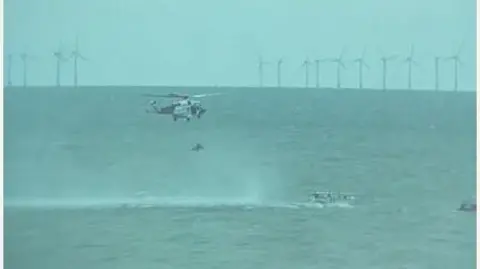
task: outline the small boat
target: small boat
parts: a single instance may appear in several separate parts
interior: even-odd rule
[[[476,200],[473,199],[473,200],[466,201],[462,202],[462,203],[458,209],[457,209],[458,211],[471,212],[475,212],[477,211]]]
[[[314,192],[310,197],[310,202],[315,203],[324,204],[322,205],[329,204],[337,203],[341,202],[344,203],[348,203],[354,200],[355,200],[355,196],[351,194],[344,193],[324,192]]]

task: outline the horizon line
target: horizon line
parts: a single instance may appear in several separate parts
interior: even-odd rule
[[[448,89],[433,89],[421,88],[423,89],[387,88],[388,89],[366,87],[362,88],[354,87],[344,87],[340,88],[332,87],[323,87],[285,86],[277,87],[279,86],[246,86],[224,85],[153,85],[125,85],[127,84],[117,85],[111,84],[109,85],[76,85],[78,86],[70,85],[61,86],[51,85],[34,85],[25,87],[22,85],[4,85],[3,90],[13,88],[17,89],[22,88],[62,88],[66,89],[79,88],[129,88],[133,87],[146,88],[210,88],[237,89],[279,89],[302,90],[334,90],[343,91],[347,90],[352,91],[375,91],[386,92],[391,91],[432,92],[452,92],[456,93],[461,92],[476,92],[476,89],[466,89],[460,90]]]

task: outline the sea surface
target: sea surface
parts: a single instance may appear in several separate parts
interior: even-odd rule
[[[187,268],[192,269],[309,268],[354,269],[474,268],[476,251],[475,214],[456,211],[461,202],[475,195],[475,156],[476,150],[475,93],[306,89],[172,88],[140,87],[91,87],[87,88],[10,88],[4,90],[4,191],[5,203],[4,256],[6,269],[121,268]],[[208,112],[199,120],[173,122],[171,117],[145,113],[151,98],[142,95],[171,92],[223,94],[201,99]],[[327,190],[356,193],[357,201],[350,206],[339,205],[324,208],[310,204],[307,199],[311,192]],[[196,143],[202,143],[206,150],[198,152],[189,150]],[[172,101],[156,98],[157,102],[168,104]]]

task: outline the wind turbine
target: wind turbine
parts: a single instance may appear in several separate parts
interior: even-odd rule
[[[62,53],[60,46],[59,49],[53,53],[53,55],[56,59],[57,60],[56,79],[56,86],[59,87],[60,87],[61,66],[61,63],[67,61],[67,58],[64,57],[63,52]]]
[[[87,60],[80,52],[78,46],[78,37],[76,38],[75,49],[71,54],[70,58],[73,58],[74,60],[74,87],[77,87],[78,83],[78,69],[77,65],[78,59]]]
[[[309,84],[309,67],[311,63],[309,59],[308,60],[308,56],[303,62],[301,66],[304,67],[305,67],[305,87],[308,88]]]
[[[320,71],[320,63],[322,62],[324,62],[329,59],[316,59],[315,62],[316,78],[316,88],[319,88],[320,86],[320,77],[319,79]]]
[[[277,61],[277,83],[279,89],[281,86],[281,68],[283,63],[283,59],[282,58]]]
[[[385,92],[387,85],[386,86],[387,71],[387,62],[393,60],[397,58],[397,56],[395,55],[394,55],[387,57],[385,56],[381,57],[382,64],[383,70],[383,89]]]
[[[346,68],[343,62],[343,58],[344,50],[343,48],[339,56],[340,57],[335,58],[327,59],[324,61],[332,62],[337,64],[337,88],[340,88],[341,86],[341,68]]]
[[[461,50],[462,46],[460,46],[460,47],[457,52],[457,53],[452,56],[444,58],[446,59],[444,60],[450,60],[454,61],[454,90],[457,91],[458,91],[458,66],[463,64],[460,59],[459,57]]]
[[[316,88],[319,88],[319,69],[320,59],[317,59],[313,62],[315,62],[316,78]]]
[[[329,61],[332,59],[328,59],[323,58],[319,59],[315,59],[315,63],[316,79],[316,88],[320,88],[320,63]]]
[[[362,89],[363,89],[363,68],[364,66],[368,68],[370,67],[365,63],[364,59],[365,51],[365,47],[362,53],[361,57],[354,59],[354,62],[357,63],[358,63],[359,73],[359,88]]]
[[[263,87],[263,73],[264,69],[263,69],[265,64],[268,64],[268,62],[263,61],[262,57],[259,57],[258,71],[259,73],[259,83],[260,87]]]
[[[435,90],[438,91],[439,89],[439,66],[440,60],[441,60],[444,58],[437,56],[435,57],[434,58],[435,77]]]
[[[414,47],[412,44],[410,51],[410,54],[405,60],[406,63],[408,63],[408,89],[411,89],[412,87],[412,64],[418,65],[416,61],[414,59],[413,61]]]
[[[12,68],[13,56],[12,54],[8,54],[8,68],[7,66],[8,70],[8,80],[7,84],[8,86],[12,86],[11,74]]]
[[[23,86],[24,88],[27,87],[27,61],[32,58],[31,55],[30,55],[25,52],[21,54],[20,53],[20,57],[22,61],[23,65]]]

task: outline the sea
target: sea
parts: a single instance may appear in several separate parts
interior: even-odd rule
[[[201,87],[112,87],[4,88],[4,256],[6,269],[144,268],[233,269],[314,269],[359,269],[476,268],[476,212],[458,212],[459,204],[476,196],[476,92],[386,90]],[[172,92],[191,94],[220,93],[199,99],[208,111],[199,119],[173,121],[171,116],[148,113],[150,100],[154,100],[161,105],[171,105],[172,99],[147,96]],[[324,207],[309,202],[309,194],[316,191],[353,193],[356,199],[350,204],[334,204]],[[200,151],[190,150],[197,142],[205,147]]]

